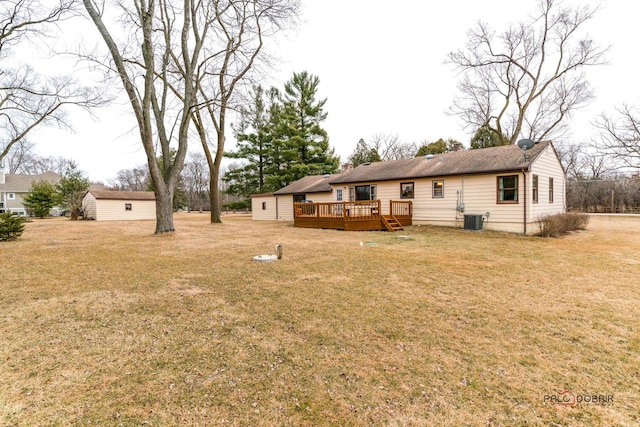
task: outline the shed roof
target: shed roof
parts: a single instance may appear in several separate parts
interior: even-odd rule
[[[538,156],[548,147],[552,147],[551,141],[537,143],[532,149],[526,151],[526,162],[521,148],[516,145],[510,145],[480,149],[455,151],[431,156],[422,156],[411,159],[404,159],[378,162],[360,165],[348,173],[337,175],[330,180],[330,184],[366,182],[431,177],[487,173],[495,173],[528,169]]]
[[[330,181],[335,178],[340,176],[340,174],[328,174],[324,175],[312,175],[304,177],[275,192],[275,195],[295,194],[304,193],[311,193],[330,192],[331,190]]]
[[[150,191],[125,191],[103,190],[89,190],[88,193],[91,193],[96,199],[109,200],[155,200],[155,196],[154,192]]]

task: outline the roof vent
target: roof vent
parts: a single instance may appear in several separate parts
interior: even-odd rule
[[[366,162],[361,165],[367,166],[371,164],[371,162]]]
[[[324,174],[323,177],[324,178],[326,179],[330,177],[330,174]]]
[[[434,157],[434,155],[432,154],[427,154],[425,158],[428,160],[433,159]]]

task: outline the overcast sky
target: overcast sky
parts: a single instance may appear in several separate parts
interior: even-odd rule
[[[328,132],[331,145],[345,162],[361,137],[367,140],[376,134],[397,135],[402,142],[417,142],[453,138],[468,144],[472,135],[465,131],[457,118],[445,114],[456,94],[457,75],[453,67],[445,63],[448,53],[465,47],[467,33],[480,19],[496,30],[505,30],[508,23],[521,21],[536,9],[536,1],[493,0],[485,2],[467,0],[432,3],[420,0],[398,0],[394,2],[374,0],[303,0],[303,15],[298,29],[272,47],[283,60],[264,85],[281,87],[295,72],[306,71],[320,78],[319,98],[327,98],[325,109],[329,116],[323,126]],[[636,25],[640,10],[640,4],[619,0],[601,0],[602,8],[588,27],[590,35],[599,45],[610,45],[610,65],[588,71],[588,78],[596,91],[597,99],[590,108],[577,114],[572,128],[574,141],[588,140],[591,130],[588,123],[600,112],[612,113],[621,103],[640,104],[640,90],[637,83],[638,57],[636,44],[640,37],[640,26]],[[96,111],[97,122],[84,115],[74,116],[75,133],[46,131],[39,132],[31,138],[37,145],[40,155],[74,158],[93,181],[109,181],[118,171],[146,163],[146,159],[133,124],[132,115],[126,104]],[[228,149],[234,143],[229,129]]]

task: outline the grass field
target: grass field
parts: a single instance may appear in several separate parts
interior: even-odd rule
[[[176,215],[176,234],[154,237],[154,222],[74,222],[63,219],[33,220],[17,242],[0,243],[0,424],[12,426],[59,425],[115,425],[362,426],[639,426],[640,420],[640,218],[593,217],[587,230],[555,240],[509,234],[414,226],[400,233],[297,229],[286,223],[252,222],[247,216],[225,216],[223,225],[209,225],[208,216],[194,213]],[[253,256],[274,252],[274,244],[283,244],[284,259],[271,263],[252,262]]]

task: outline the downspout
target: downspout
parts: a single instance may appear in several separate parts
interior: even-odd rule
[[[279,219],[278,204],[278,198],[277,196],[273,196],[275,197],[275,203],[276,207],[275,205],[276,210],[275,208],[276,218],[274,219],[278,220]]]
[[[524,198],[523,209],[523,223],[524,233],[526,236],[527,232],[527,183],[526,170],[522,169],[523,176],[524,182],[524,195],[523,200]]]

